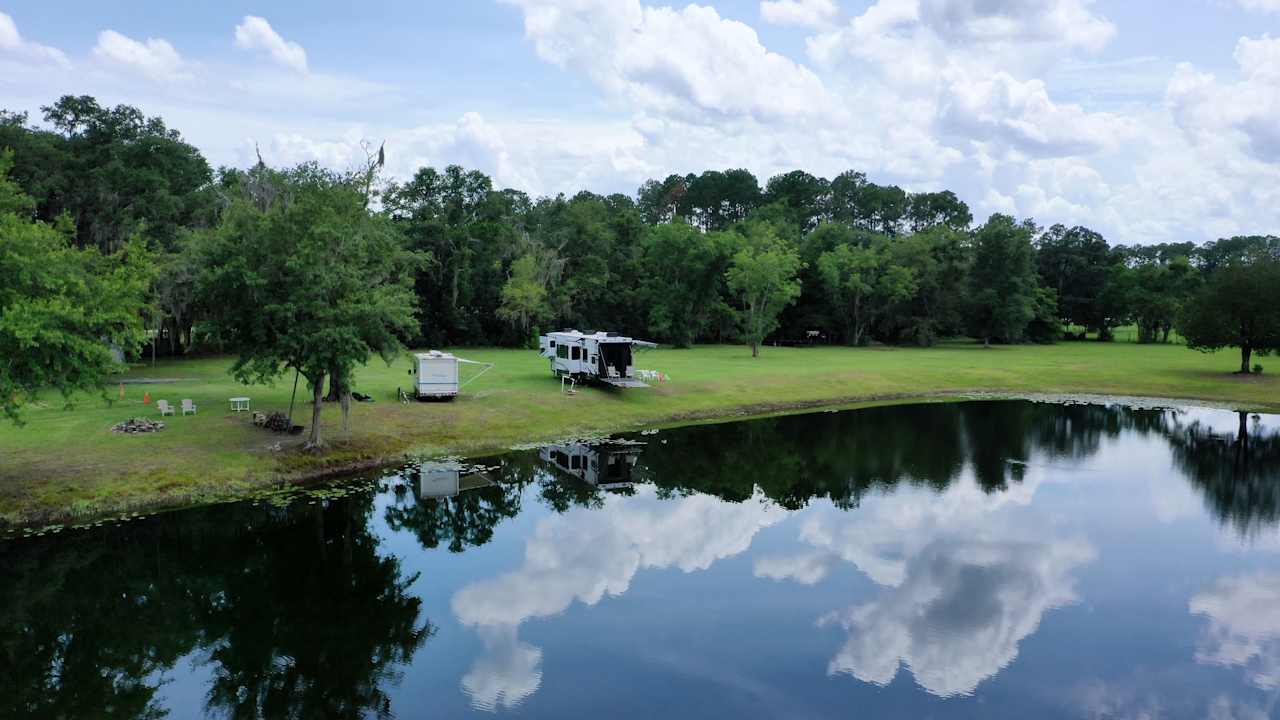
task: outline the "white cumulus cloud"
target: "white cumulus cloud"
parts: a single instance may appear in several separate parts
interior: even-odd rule
[[[1239,81],[1223,82],[1211,74],[1200,72],[1188,63],[1180,64],[1168,87],[1166,101],[1175,119],[1191,141],[1197,143],[1210,143],[1226,134],[1244,142],[1239,149],[1254,158],[1267,162],[1280,162],[1280,123],[1276,119],[1280,110],[1280,39],[1265,35],[1259,39],[1241,38],[1236,47],[1234,57],[1239,68]]]
[[[720,16],[715,8],[691,4],[679,10],[666,6],[644,6],[637,0],[579,0],[569,3],[553,0],[504,0],[523,9],[526,34],[543,60],[583,73],[614,96],[635,104],[638,108],[689,119],[716,119],[739,117],[778,119],[821,113],[829,103],[823,82],[809,69],[764,47],[753,27]]]
[[[352,74],[330,75],[310,69],[306,51],[258,16],[242,18],[226,56],[251,52],[281,71],[244,73],[225,56],[187,58],[164,39],[131,38],[107,29],[73,74],[66,54],[21,35],[13,18],[0,12],[0,70],[9,107],[34,112],[58,93],[93,94],[135,104],[177,126],[217,164],[253,162],[255,140],[275,163],[311,158],[341,169],[361,160],[360,138],[388,142],[388,174],[404,179],[424,164],[462,163],[490,174],[497,184],[533,193],[632,192],[647,178],[714,169],[746,167],[761,179],[798,168],[829,178],[851,168],[914,192],[950,188],[970,204],[979,220],[994,211],[1096,228],[1115,244],[1207,239],[1239,233],[1272,232],[1280,223],[1280,70],[1280,37],[1211,34],[1194,50],[1177,42],[1134,59],[1101,4],[1083,0],[870,0],[841,4],[832,0],[757,0],[759,20],[811,28],[802,56],[768,46],[752,26],[704,3],[665,0],[502,0],[523,24],[525,42],[540,59],[586,79],[586,97],[573,98],[573,107],[592,106],[592,112],[564,111],[517,97],[503,108],[436,98],[427,87]],[[1278,0],[1232,0],[1256,10],[1272,9]],[[498,39],[514,47],[519,33]]]
[[[1004,71],[978,78],[958,71],[943,74],[948,80],[942,85],[940,119],[945,129],[971,139],[996,140],[1033,156],[1060,157],[1089,154],[1113,146],[1133,131],[1120,119],[1112,114],[1087,112],[1078,105],[1056,103],[1050,98],[1046,85],[1039,80],[1020,81]]]
[[[306,73],[308,69],[306,51],[302,46],[295,42],[285,40],[270,24],[266,19],[256,16],[245,16],[243,21],[235,27],[235,43],[238,48],[265,51],[276,63],[301,73]]]
[[[1088,112],[1082,106],[1054,101],[1045,82],[1034,74],[1067,52],[1100,50],[1114,34],[1114,26],[1091,12],[1085,0],[897,0],[880,0],[842,28],[820,33],[809,40],[808,53],[815,63],[836,71],[856,72],[886,106],[917,108],[916,121],[931,125],[931,131],[950,142],[995,141],[1032,156],[1055,157],[1092,153],[1122,139],[1128,128],[1114,115]]]
[[[1091,11],[1092,0],[918,0],[918,21],[942,36],[985,45],[1010,43],[1020,45],[1031,43],[1059,44],[1095,50],[1101,49],[1115,34],[1115,25]]]
[[[23,39],[12,17],[0,11],[0,54],[8,54],[24,60],[48,63],[62,67],[70,67],[70,62],[62,50]]]
[[[766,22],[779,25],[789,25],[821,28],[834,21],[840,10],[834,0],[763,0],[760,5],[761,16]]]
[[[1249,10],[1265,12],[1280,12],[1280,0],[1237,0],[1238,4],[1245,9]]]
[[[164,39],[150,38],[145,41],[138,41],[113,30],[105,30],[99,34],[97,43],[93,49],[93,55],[99,60],[140,74],[152,80],[164,82],[179,80],[189,77],[184,60],[172,45]]]

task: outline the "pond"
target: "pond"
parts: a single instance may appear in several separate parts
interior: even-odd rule
[[[933,717],[937,718],[1272,717],[1280,682],[1280,418],[1210,410],[985,401],[889,407],[703,426],[511,453],[462,465],[429,463],[354,481],[345,491],[203,508],[0,543],[0,717],[527,717]]]

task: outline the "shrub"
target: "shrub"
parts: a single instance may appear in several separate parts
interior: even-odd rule
[[[1252,370],[1254,374],[1262,374],[1264,370],[1263,366],[1258,363],[1254,363]]]

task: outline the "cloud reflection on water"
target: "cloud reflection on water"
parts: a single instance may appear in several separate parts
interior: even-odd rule
[[[1036,631],[1045,612],[1076,601],[1072,572],[1095,558],[1094,548],[1082,537],[1052,539],[1053,528],[1030,520],[1024,512],[1043,481],[1043,472],[1029,467],[1024,481],[996,494],[985,493],[971,477],[963,478],[941,492],[904,488],[893,494],[868,499],[855,515],[826,510],[807,517],[798,536],[810,549],[790,556],[768,556],[756,560],[756,576],[815,585],[840,562],[850,563],[885,590],[876,600],[829,613],[818,620],[820,625],[837,625],[850,632],[847,640],[827,665],[829,674],[847,674],[868,683],[887,686],[906,665],[922,688],[939,697],[971,694],[982,681],[993,676],[1017,658],[1019,642]]]
[[[465,676],[462,684],[476,708],[514,707],[536,690],[539,684],[541,651],[518,641],[518,627],[527,620],[558,615],[577,601],[593,606],[606,597],[624,594],[640,568],[677,568],[687,573],[706,569],[718,560],[746,551],[758,531],[782,520],[789,513],[757,496],[744,503],[727,503],[712,496],[698,495],[662,500],[652,486],[640,486],[631,497],[607,495],[602,508],[576,508],[540,521],[527,544],[523,564],[516,570],[463,587],[452,598],[451,606],[460,623],[479,629],[486,649]]]
[[[642,465],[674,498],[642,483],[631,497],[606,496],[599,508],[574,507],[538,523],[519,568],[460,589],[452,599],[458,622],[479,630],[486,650],[462,683],[477,707],[514,707],[539,689],[541,651],[518,641],[520,624],[625,593],[641,568],[677,568],[690,573],[748,550],[758,531],[789,516],[779,505],[797,509],[796,546],[754,557],[754,576],[816,587],[844,567],[854,567],[879,588],[841,609],[841,599],[814,611],[821,626],[843,628],[848,635],[827,662],[827,672],[882,686],[891,684],[905,665],[921,689],[940,697],[968,696],[1016,660],[1023,642],[1037,631],[1048,612],[1077,602],[1076,575],[1099,554],[1080,532],[1080,518],[1070,515],[1088,503],[1055,496],[1032,503],[1048,482],[1068,480],[1089,493],[1115,492],[1118,477],[1149,493],[1157,521],[1166,524],[1197,518],[1206,499],[1222,523],[1274,530],[1274,493],[1253,492],[1272,488],[1274,437],[1263,432],[1220,438],[1220,425],[1242,426],[1238,414],[1017,406],[1000,415],[987,406],[951,408],[946,459],[935,468],[910,444],[885,454],[874,423],[832,427],[824,433],[784,434],[768,456],[754,451],[760,440],[727,434],[711,444],[719,451],[699,456],[692,437],[681,451],[648,458]],[[1199,595],[1191,608],[1216,622],[1197,659],[1216,664],[1253,666],[1251,680],[1261,687],[1280,687],[1280,616],[1269,634],[1222,630],[1235,589],[1225,585]],[[1115,455],[1109,450],[1122,432],[1160,442],[1130,441]],[[803,442],[811,435],[841,439],[814,449]],[[1098,476],[1083,479],[1085,459],[1098,459]],[[1186,475],[1190,484],[1171,483],[1173,475]],[[1273,602],[1280,607],[1279,581]]]
[[[828,614],[819,623],[836,623],[850,632],[849,639],[827,666],[831,674],[845,673],[875,685],[888,685],[903,665],[908,667],[921,687],[940,697],[971,694],[982,681],[993,676],[1016,658],[1020,641],[1035,632],[1045,612],[1076,601],[1071,572],[1094,558],[1093,549],[1081,539],[1049,543],[969,542],[939,539],[909,560],[904,582],[873,602]]]
[[[757,559],[755,575],[777,580],[790,579],[807,585],[821,581],[840,562],[851,563],[878,585],[894,587],[905,581],[908,561],[937,537],[963,529],[978,533],[992,532],[991,518],[1005,508],[1029,506],[1041,481],[1039,473],[1033,471],[1023,482],[997,493],[984,492],[972,479],[956,482],[941,492],[904,486],[869,499],[854,515],[829,508],[810,513],[801,526],[799,540],[809,548],[794,555],[771,555]]]
[[[1248,682],[1262,689],[1280,689],[1280,574],[1260,573],[1220,578],[1211,587],[1192,597],[1188,605],[1191,614],[1207,616],[1209,624],[1198,645],[1195,657],[1201,663],[1244,668]]]
[[[517,707],[540,687],[542,674],[540,667],[542,651],[519,640],[516,626],[506,625],[480,628],[480,635],[485,649],[483,654],[463,677],[461,682],[464,692],[471,698],[473,706],[486,710]]]

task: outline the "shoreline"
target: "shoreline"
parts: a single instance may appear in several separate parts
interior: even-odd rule
[[[301,466],[288,471],[246,477],[239,484],[222,492],[194,492],[155,496],[77,514],[70,508],[34,508],[14,522],[0,521],[0,541],[132,520],[151,515],[213,505],[248,501],[280,494],[303,493],[338,482],[368,480],[357,476],[376,471],[387,471],[401,464],[451,457],[487,457],[567,440],[581,440],[584,435],[561,435],[531,437],[522,443],[490,445],[471,443],[448,445],[428,451],[409,450],[348,460],[327,460],[322,456],[309,458],[294,450],[288,460],[302,460]],[[913,393],[883,393],[786,402],[752,403],[707,410],[681,412],[647,420],[643,419],[598,430],[589,437],[604,437],[646,429],[669,429],[820,412],[836,412],[895,405],[996,400],[1040,402],[1059,404],[1118,404],[1136,408],[1156,409],[1193,407],[1233,412],[1280,414],[1280,403],[1241,403],[1224,398],[1182,398],[1083,392],[1031,392],[983,388],[971,390],[942,390]],[[330,451],[352,449],[340,443],[330,447]]]

